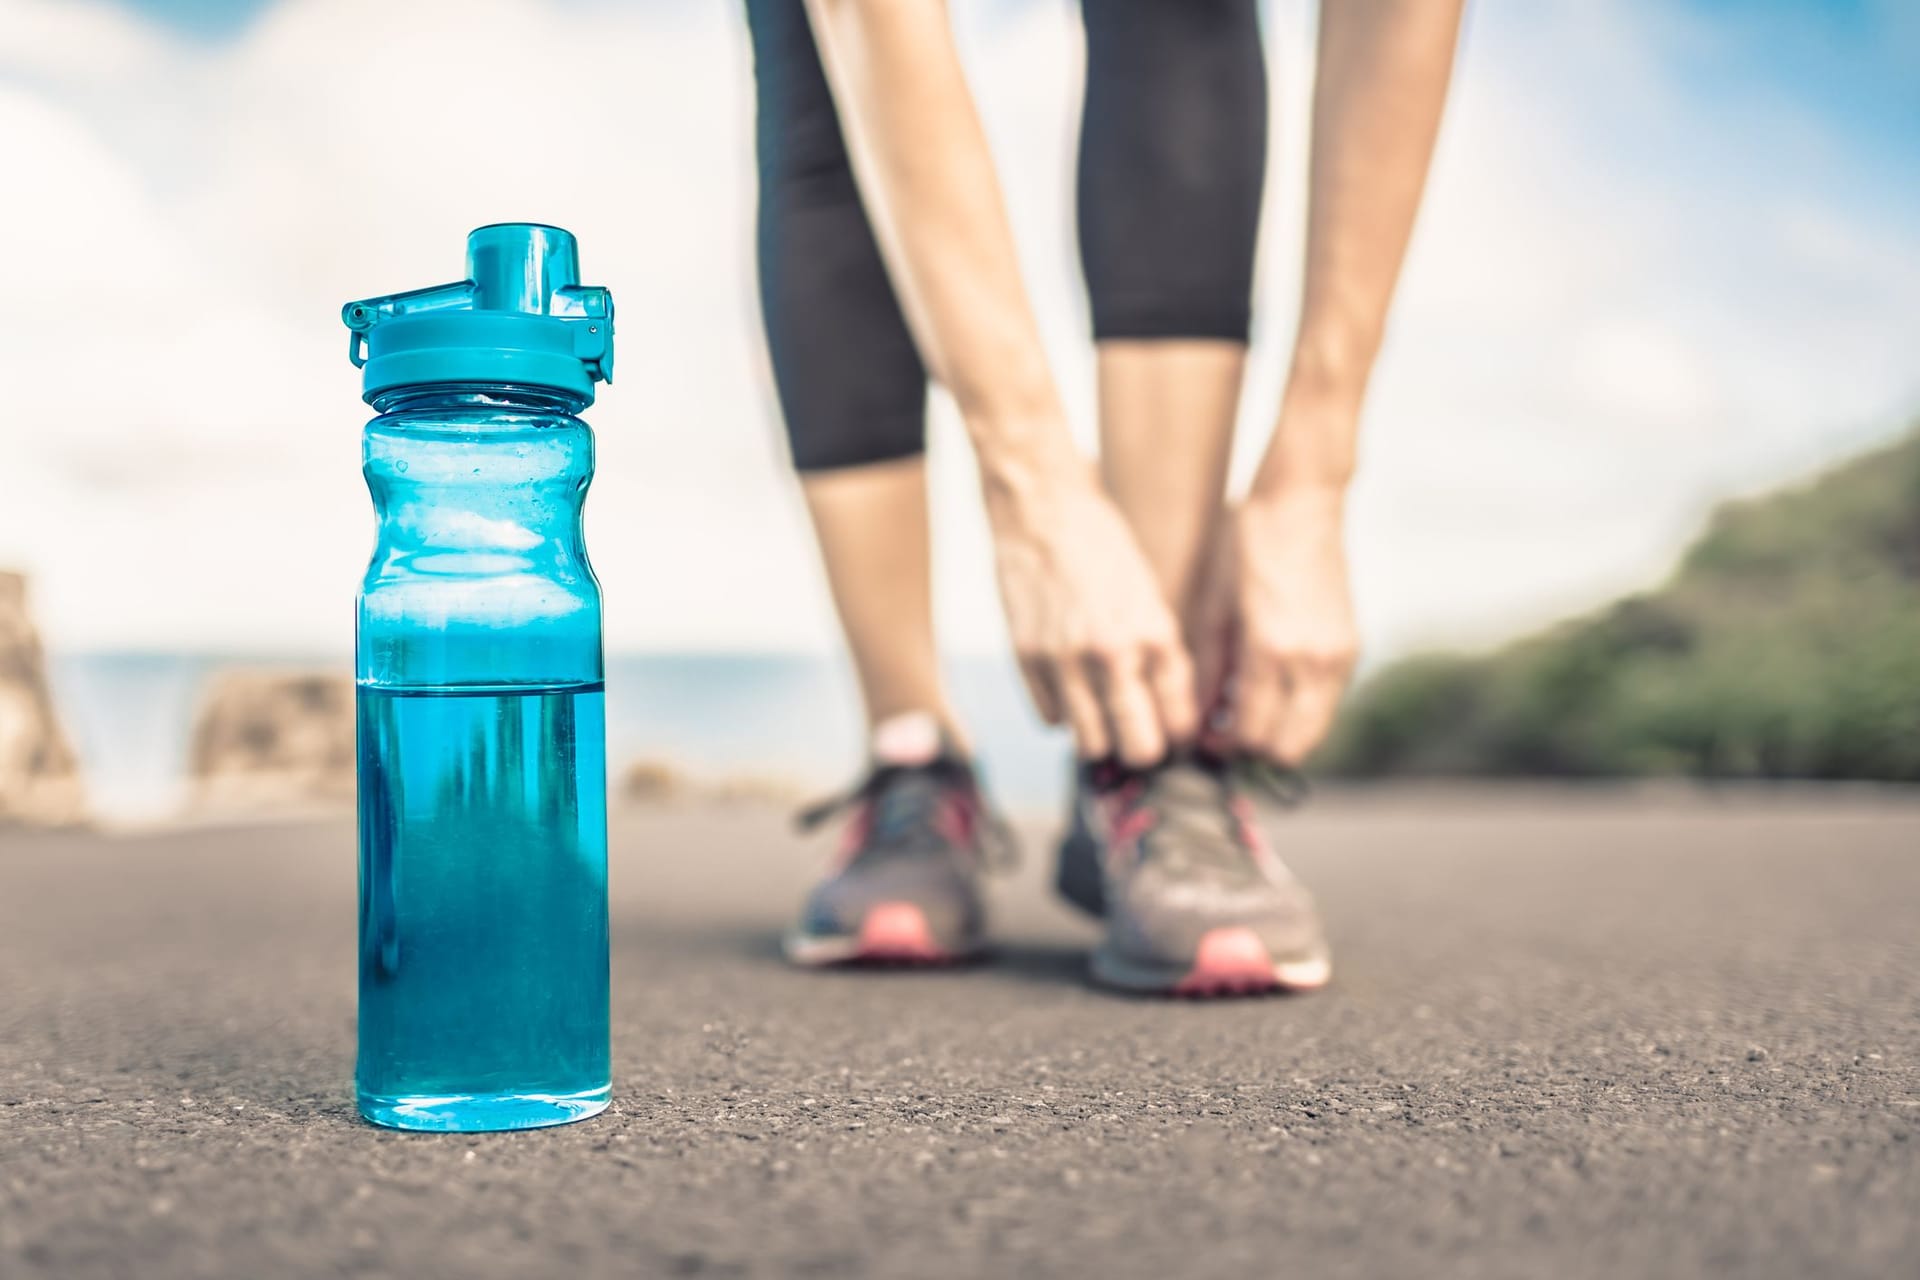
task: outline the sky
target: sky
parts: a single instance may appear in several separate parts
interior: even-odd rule
[[[552,221],[578,233],[586,281],[612,287],[618,304],[619,378],[589,414],[601,446],[587,529],[614,649],[827,651],[836,633],[785,456],[753,292],[750,58],[738,4],[659,0],[0,0],[0,225],[11,305],[0,309],[0,565],[28,569],[47,642],[57,650],[174,649],[334,654],[349,644],[353,593],[372,539],[358,463],[363,407],[337,314],[342,301],[456,278],[468,228],[502,219]],[[1425,208],[1366,415],[1349,533],[1365,647],[1374,660],[1428,645],[1483,645],[1659,580],[1715,502],[1790,480],[1903,430],[1920,405],[1920,7],[1904,3],[1486,1],[1472,9]],[[1065,0],[955,3],[959,40],[1000,168],[1030,290],[1077,432],[1093,446],[1092,362],[1072,240],[1071,162],[1082,68],[1075,7]],[[1303,0],[1274,0],[1264,9],[1274,113],[1253,356],[1236,459],[1243,479],[1269,430],[1291,337],[1299,274],[1313,11]],[[984,652],[1004,643],[971,463],[951,405],[935,398],[937,601],[943,635],[956,652]]]

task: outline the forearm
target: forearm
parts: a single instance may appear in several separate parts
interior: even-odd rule
[[[1317,493],[1336,501],[1353,472],[1358,418],[1424,185],[1448,86],[1463,0],[1322,0],[1313,113],[1307,241],[1301,313],[1291,369],[1276,431],[1253,484],[1256,494]]]
[[[954,395],[976,448],[987,489],[1024,489],[1032,478],[1065,467],[1085,468],[1067,432],[1063,410],[1024,287],[990,152],[959,62],[943,0],[806,0],[866,208],[915,341],[932,375]]]

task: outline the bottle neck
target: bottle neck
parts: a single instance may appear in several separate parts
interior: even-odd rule
[[[424,410],[502,410],[510,412],[574,416],[584,410],[589,402],[587,398],[554,389],[500,384],[431,384],[393,388],[379,393],[370,403],[380,414]]]

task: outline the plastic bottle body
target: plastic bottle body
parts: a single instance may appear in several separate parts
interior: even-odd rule
[[[593,438],[572,397],[521,388],[440,385],[382,395],[365,433],[363,467],[378,519],[378,539],[359,597],[357,640],[360,841],[359,1108],[369,1120],[407,1129],[478,1130],[534,1127],[587,1117],[606,1107],[610,1089],[603,677],[599,590],[585,553],[580,514],[593,469]]]

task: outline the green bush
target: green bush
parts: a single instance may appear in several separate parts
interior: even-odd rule
[[[1358,691],[1315,771],[1350,778],[1398,775],[1689,776],[1713,778],[1847,778],[1920,781],[1920,433],[1790,491],[1723,507],[1666,585],[1483,656],[1425,655],[1390,666]]]

